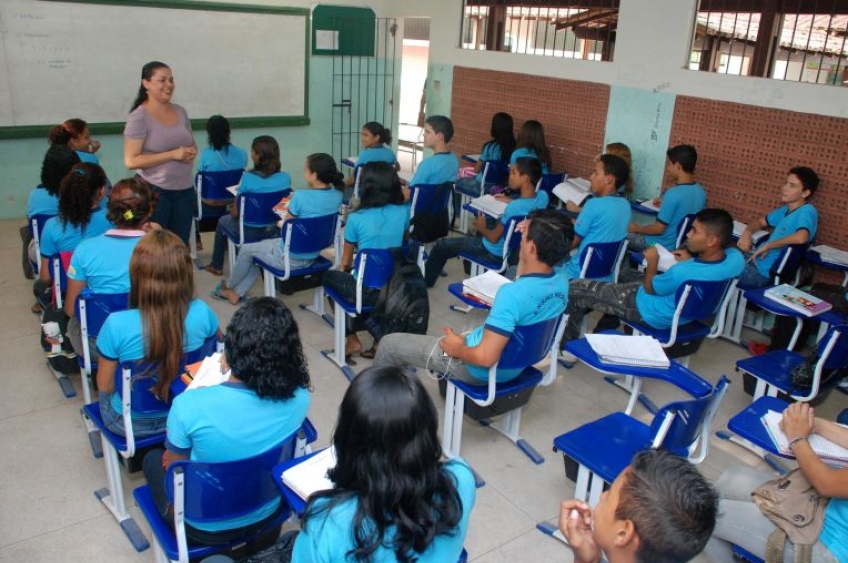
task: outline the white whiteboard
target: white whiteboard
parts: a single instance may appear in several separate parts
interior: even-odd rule
[[[75,116],[92,123],[124,122],[139,88],[141,67],[154,59],[170,65],[175,78],[174,102],[184,106],[193,120],[221,113],[229,118],[306,117],[306,92],[308,25],[308,11],[292,9],[268,13],[249,13],[250,6],[239,6],[238,11],[204,10],[29,0],[1,0],[0,5],[0,126],[54,125]]]

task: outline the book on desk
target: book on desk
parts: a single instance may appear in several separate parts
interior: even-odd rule
[[[493,195],[487,194],[473,199],[465,206],[473,211],[481,212],[496,219],[500,219],[504,214],[507,204],[506,202],[498,200]]]
[[[488,306],[492,306],[498,290],[504,285],[512,282],[509,279],[494,271],[490,270],[480,275],[467,279],[463,281],[463,294]]]
[[[831,247],[827,245],[818,245],[811,248],[810,250],[819,254],[822,261],[843,266],[848,266],[848,252]]]
[[[552,193],[565,203],[571,202],[581,208],[591,193],[590,182],[582,178],[569,178],[557,185],[553,188]]]
[[[281,479],[284,485],[293,491],[303,500],[307,500],[315,492],[334,488],[334,484],[327,475],[329,471],[335,467],[336,463],[335,447],[329,447],[282,472]]]
[[[807,317],[811,317],[825,312],[833,308],[831,304],[788,284],[783,284],[767,289],[764,293],[765,297],[783,306],[796,311]]]
[[[747,228],[747,224],[737,220],[733,220],[733,237],[740,238]],[[761,241],[769,236],[768,232],[764,230],[759,230],[751,234],[751,242],[758,245]]]
[[[813,433],[808,436],[807,440],[811,448],[825,464],[835,468],[841,468],[848,467],[848,450],[821,436]],[[789,440],[780,426],[783,415],[776,411],[770,410],[762,416],[761,420],[777,449],[782,455],[795,457],[789,445]]]

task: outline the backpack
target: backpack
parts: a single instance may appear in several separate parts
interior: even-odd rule
[[[388,283],[381,289],[376,303],[369,317],[365,322],[367,329],[375,339],[380,339],[387,334],[398,333],[426,334],[429,320],[429,302],[427,288],[420,267],[405,260],[396,261],[395,269]]]
[[[440,207],[438,211],[431,210],[434,205],[445,198],[450,198],[452,190],[452,183],[444,183],[425,190],[419,190],[419,196],[428,198],[424,209],[416,209],[414,217],[412,218],[410,234],[413,239],[421,243],[429,243],[434,242],[448,235],[450,227],[449,205]]]

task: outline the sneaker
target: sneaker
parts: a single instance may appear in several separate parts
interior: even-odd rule
[[[750,353],[754,356],[765,355],[768,351],[768,344],[761,342],[752,341],[748,343],[748,349]]]
[[[573,354],[564,349],[563,348],[560,352],[559,358],[566,363],[573,364],[577,362],[578,358]]]

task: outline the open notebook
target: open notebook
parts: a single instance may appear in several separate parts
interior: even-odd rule
[[[282,482],[305,501],[315,492],[334,488],[332,481],[327,476],[328,471],[337,465],[334,447],[328,447],[302,462],[282,472]]]
[[[848,467],[848,449],[844,448],[817,434],[809,434],[808,441],[811,447],[824,463],[836,468]],[[783,415],[776,411],[768,411],[761,419],[774,443],[782,454],[792,457],[793,453],[789,447],[789,441],[780,426]]]

